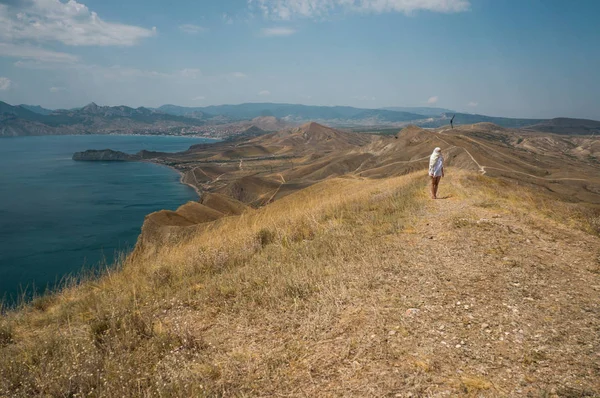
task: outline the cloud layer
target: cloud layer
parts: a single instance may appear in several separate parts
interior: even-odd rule
[[[250,5],[258,8],[267,18],[285,20],[289,20],[296,17],[305,18],[323,18],[335,13],[345,12],[364,13],[375,13],[398,12],[408,14],[422,10],[426,11],[450,13],[465,11],[470,8],[470,0],[249,0]]]
[[[77,61],[79,57],[70,54],[48,50],[41,48],[28,45],[18,45],[0,42],[0,56],[24,59],[57,63],[72,63]]]
[[[24,41],[45,42],[60,42],[67,45],[76,46],[132,46],[141,40],[156,35],[156,28],[149,29],[125,24],[107,22],[103,20],[94,12],[89,10],[85,5],[73,0],[64,3],[58,0],[30,0],[20,2],[14,1],[8,4],[0,4],[0,40],[6,42]]]

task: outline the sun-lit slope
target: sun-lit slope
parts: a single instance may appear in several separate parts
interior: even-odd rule
[[[381,136],[344,132],[314,123],[241,141],[196,146],[184,153],[169,155],[161,161],[179,168],[184,175],[183,181],[198,188],[201,192],[216,193],[227,196],[253,207],[260,207],[320,181],[341,176],[351,177],[388,178],[427,169],[431,150],[439,145],[443,150],[445,165],[488,175],[510,178],[540,189],[553,192],[568,200],[600,203],[600,163],[596,141],[589,137],[556,136],[525,130],[503,128],[489,123],[481,123],[453,128],[425,129],[410,125],[393,136]]]
[[[250,142],[273,148],[279,148],[277,153],[281,154],[286,153],[302,154],[309,153],[315,153],[350,150],[365,145],[376,139],[376,137],[366,134],[344,132],[312,122],[303,125],[297,128],[287,129],[274,133],[256,138]]]
[[[524,130],[503,128],[489,123],[480,123],[472,125],[462,126],[453,129],[445,128],[429,130],[412,127],[402,130],[396,138],[387,138],[373,144],[368,149],[377,156],[377,161],[369,163],[359,171],[361,176],[381,178],[390,175],[395,175],[427,168],[429,155],[434,147],[438,146],[442,148],[446,165],[474,171],[491,176],[500,176],[536,186],[545,191],[550,191],[566,199],[585,202],[600,203],[600,159],[596,142],[592,138],[559,136],[537,133]]]
[[[203,193],[203,194],[200,202],[204,205],[220,212],[225,215],[239,215],[248,210],[248,206],[243,203],[232,198],[231,197],[216,193],[208,193]]]
[[[439,193],[447,200],[428,201],[425,172],[390,178],[332,178],[291,194],[262,208],[206,223],[193,233],[153,248],[150,256],[138,251],[113,272],[100,279],[37,301],[0,321],[0,395],[193,396],[438,396],[449,395],[496,396],[547,395],[594,396],[600,394],[597,359],[600,318],[600,247],[598,214],[576,205],[563,203],[512,182],[450,168]]]

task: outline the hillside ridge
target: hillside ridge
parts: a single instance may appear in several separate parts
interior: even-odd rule
[[[452,395],[521,396],[592,396],[600,394],[599,370],[594,367],[598,350],[597,330],[600,326],[600,230],[597,215],[582,213],[577,205],[561,202],[511,181],[449,167],[440,189],[440,201],[427,200],[427,178],[423,171],[403,176],[377,179],[335,177],[289,195],[265,207],[205,223],[203,228],[155,247],[150,257],[138,251],[102,278],[44,298],[0,320],[0,394],[11,396],[64,393],[121,396],[158,395],[182,396],[219,395],[364,396],[368,395],[433,396]]]

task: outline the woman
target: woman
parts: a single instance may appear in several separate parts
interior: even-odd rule
[[[443,158],[441,152],[441,148],[436,147],[433,152],[430,158],[429,169],[429,175],[431,178],[431,195],[432,199],[437,199],[437,193],[440,180],[444,175]]]

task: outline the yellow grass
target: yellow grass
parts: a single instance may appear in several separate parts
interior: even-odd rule
[[[199,234],[171,246],[154,248],[151,255],[138,251],[101,278],[72,287],[33,305],[5,315],[0,324],[0,396],[280,396],[363,396],[398,390],[396,383],[410,376],[412,388],[424,394],[431,383],[453,385],[451,379],[436,379],[431,376],[442,364],[426,349],[413,359],[403,345],[383,344],[390,338],[411,338],[411,330],[389,314],[392,308],[410,308],[420,305],[384,283],[391,276],[397,277],[409,251],[398,250],[398,236],[415,234],[415,227],[429,204],[424,172],[411,175],[377,180],[348,177],[327,180],[259,209],[212,222]],[[535,198],[524,199],[525,193],[508,194],[502,184],[461,172],[442,188],[457,201],[479,195],[474,201],[489,209],[518,200],[531,207],[538,206]],[[467,392],[490,389],[492,384],[476,375],[459,379]]]

